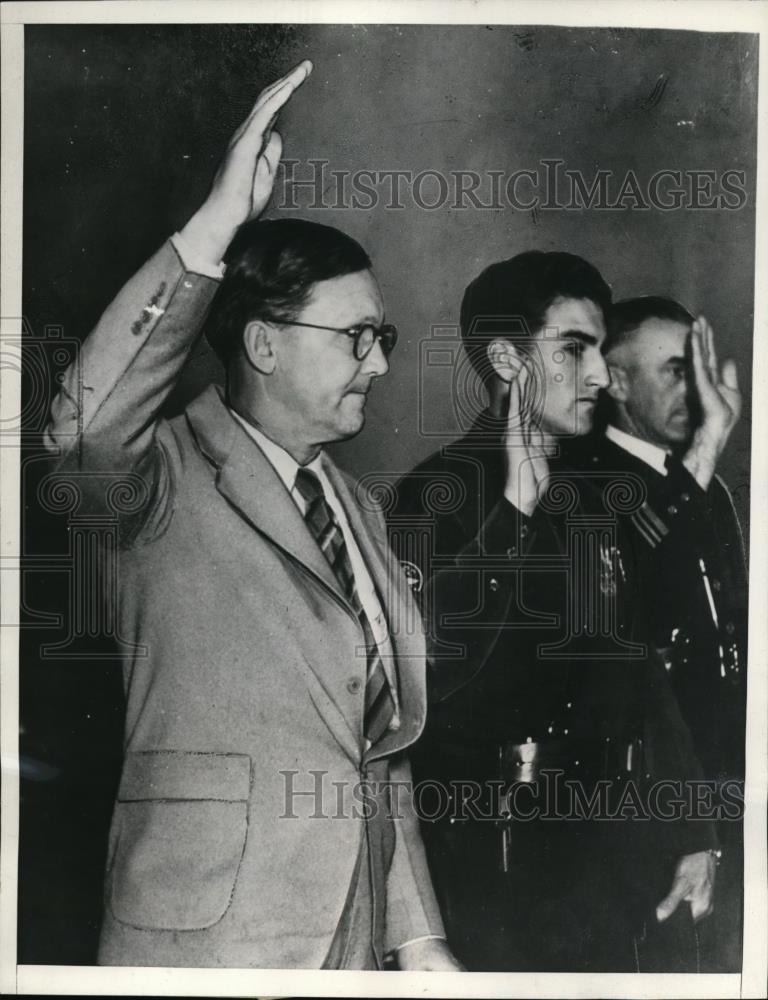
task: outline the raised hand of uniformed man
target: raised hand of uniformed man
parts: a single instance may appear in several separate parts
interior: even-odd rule
[[[693,322],[691,337],[692,363],[694,381],[702,412],[702,423],[696,430],[690,448],[682,460],[701,487],[706,490],[714,474],[717,462],[741,413],[742,401],[735,362],[729,359],[719,368],[714,342],[714,334],[711,326],[702,315]]]
[[[269,201],[282,151],[282,138],[273,128],[277,114],[312,71],[312,63],[305,59],[289,73],[262,91],[249,115],[233,135],[205,202],[182,230],[183,239],[214,264],[220,261],[240,225],[260,215]]]
[[[545,448],[544,436],[536,421],[533,411],[534,378],[527,364],[516,353],[499,358],[508,366],[509,380],[509,395],[507,419],[504,437],[506,473],[505,498],[525,514],[530,516],[536,508],[549,473],[549,464]]]
[[[683,901],[690,903],[692,915],[695,922],[711,913],[715,878],[716,860],[708,850],[683,856],[678,862],[670,892],[656,907],[656,917],[661,922],[669,918]]]

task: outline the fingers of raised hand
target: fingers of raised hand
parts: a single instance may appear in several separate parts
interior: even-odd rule
[[[724,398],[732,413],[733,424],[737,421],[741,413],[742,405],[742,398],[738,383],[738,376],[736,364],[731,358],[724,362],[722,370],[722,379],[719,387],[721,398]]]
[[[738,373],[736,364],[732,359],[728,359],[723,363],[722,374],[722,382],[725,387],[731,390],[739,391],[738,378]]]
[[[266,170],[270,177],[274,177],[278,167],[282,153],[282,139],[279,133],[272,132],[260,157],[258,167],[259,171]]]
[[[304,81],[313,69],[310,60],[305,60],[283,77],[261,92],[248,116],[238,129],[233,137],[233,143],[245,138],[253,142],[258,141],[261,145],[262,138],[270,129],[278,113],[294,92]]]
[[[704,356],[705,348],[702,337],[702,329],[696,320],[692,328],[691,341],[691,352],[693,369],[697,382],[701,382],[701,377],[707,373]]]
[[[705,346],[705,360],[711,376],[714,381],[717,377],[717,354],[715,344],[714,332],[712,327],[703,315],[700,319],[702,323],[702,333]]]
[[[519,428],[521,420],[522,397],[520,383],[518,377],[513,377],[509,383],[509,394],[507,424],[508,430]]]

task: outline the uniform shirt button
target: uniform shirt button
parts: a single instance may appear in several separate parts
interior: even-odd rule
[[[667,508],[667,510],[670,515],[674,515],[678,513],[678,508],[673,504]]]
[[[495,578],[491,578],[489,582],[489,586],[491,591],[495,592],[499,590],[499,581]]]
[[[354,677],[349,679],[346,686],[349,693],[354,694],[358,693],[361,687],[361,679]]]

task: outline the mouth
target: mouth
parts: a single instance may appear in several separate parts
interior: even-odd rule
[[[577,402],[590,405],[594,407],[597,403],[597,397],[578,397]]]

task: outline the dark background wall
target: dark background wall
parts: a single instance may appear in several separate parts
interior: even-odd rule
[[[715,195],[727,170],[744,171],[745,203],[737,209],[545,208],[546,191],[536,209],[456,207],[452,196],[430,211],[405,194],[402,209],[388,208],[386,186],[370,210],[311,206],[312,192],[293,189],[297,214],[342,227],[370,249],[385,294],[388,316],[402,329],[390,376],[369,399],[367,428],[358,438],[336,449],[350,471],[403,471],[460,431],[452,389],[454,369],[421,364],[434,327],[447,327],[440,342],[451,344],[463,288],[486,264],[529,248],[570,250],[599,266],[619,298],[644,293],[671,294],[714,322],[722,354],[736,357],[745,388],[751,378],[756,152],[757,39],[748,35],[640,30],[508,27],[167,25],[26,27],[23,304],[28,333],[25,391],[30,434],[25,459],[25,553],[41,561],[25,575],[22,706],[28,769],[22,804],[20,961],[92,962],[104,841],[120,748],[119,669],[95,641],[89,658],[41,654],[41,643],[57,641],[57,627],[44,614],[66,614],[67,588],[45,561],[68,552],[63,525],[41,515],[33,498],[42,467],[36,430],[63,361],[46,347],[48,326],[77,341],[86,334],[123,281],[201,202],[224,146],[262,86],[308,55],[316,70],[282,118],[286,157],[298,161],[293,178],[308,179],[310,158],[327,160],[326,206],[335,202],[332,170],[478,171],[486,180],[477,195],[489,202],[488,171],[544,170],[542,159],[558,159],[591,182],[597,170],[611,171],[611,202],[631,169],[643,190],[658,170],[715,171]],[[745,521],[749,495],[750,400],[747,388],[745,413],[721,466]],[[217,369],[203,344],[169,405],[178,409]],[[434,182],[421,188],[427,204],[441,200]],[[276,203],[291,194],[281,183]]]
[[[736,356],[746,386],[751,376],[757,48],[756,36],[648,30],[486,27],[179,25],[27,28],[25,207],[25,312],[36,332],[46,323],[62,324],[67,335],[84,335],[123,280],[201,202],[224,146],[261,87],[303,57],[312,57],[316,71],[282,118],[286,157],[300,161],[292,176],[307,179],[311,157],[327,160],[327,205],[334,204],[333,170],[495,171],[537,170],[543,178],[542,158],[559,159],[590,181],[598,169],[610,171],[613,197],[630,169],[644,188],[659,169],[715,171],[717,191],[726,170],[744,170],[748,199],[741,209],[677,210],[456,209],[450,200],[430,212],[405,196],[403,210],[388,209],[385,186],[372,210],[312,208],[313,193],[305,189],[293,194],[298,214],[337,225],[361,240],[373,255],[389,312],[404,334],[387,381],[370,400],[368,429],[340,452],[351,471],[408,469],[436,445],[418,433],[419,348],[434,325],[456,323],[463,286],[486,264],[528,248],[563,249],[582,254],[601,268],[618,298],[643,293],[670,294],[711,318],[723,353]],[[749,406],[722,464],[744,516],[749,465]],[[431,381],[429,428],[455,434],[447,374]],[[187,380],[187,393],[213,370],[203,357]],[[440,200],[435,182],[423,182],[424,202]],[[531,185],[523,180],[518,189],[521,200],[530,197]],[[477,192],[487,204],[489,187]]]

